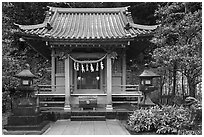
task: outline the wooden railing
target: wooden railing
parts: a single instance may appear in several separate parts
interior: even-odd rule
[[[49,106],[51,103],[54,106],[58,104],[64,104],[64,101],[57,101],[54,99],[60,98],[62,98],[61,99],[65,97],[65,94],[55,94],[55,92],[52,92],[53,87],[56,91],[56,88],[61,87],[65,87],[65,85],[38,85],[38,89],[36,94],[37,96],[37,103],[39,107],[41,106],[45,106],[45,104]],[[118,99],[118,101],[113,101],[113,103],[140,103],[143,98],[143,96],[140,92],[139,89],[139,85],[113,85],[113,87],[121,87],[122,90],[124,88],[126,93],[122,92],[121,94],[112,94],[112,98],[114,99]],[[72,87],[71,85],[70,92],[72,92],[74,88],[73,85]],[[128,100],[123,100],[123,98],[127,99]],[[48,99],[47,101],[45,98],[49,98]],[[45,99],[44,101],[41,99]],[[121,99],[122,101],[119,100]],[[126,94],[127,93],[129,94]]]
[[[130,85],[113,85],[113,87],[121,87],[122,92],[123,90],[122,94],[112,94],[112,99],[113,99],[112,103],[115,104],[126,104],[124,103],[133,104],[140,104],[143,100],[144,98],[142,92],[140,92],[139,87],[139,85],[132,85],[128,84]]]
[[[65,85],[38,85],[38,94],[43,93],[48,93],[52,92],[53,87],[55,89],[58,87],[65,87]],[[120,87],[126,89],[124,90],[128,92],[135,91],[139,91],[139,85],[113,85],[113,87]],[[72,93],[72,90],[73,92],[74,87],[72,84],[70,89]],[[103,85],[104,90],[105,89],[105,85]]]
[[[124,91],[128,92],[139,91],[139,85],[132,85],[128,84],[130,85],[113,85],[113,87],[121,87],[119,88],[124,89]]]
[[[47,93],[52,92],[52,89],[55,88],[56,89],[58,87],[65,87],[65,85],[38,85],[38,91],[41,92],[49,92]]]
[[[139,85],[121,85],[121,87],[125,87],[125,91],[131,91],[129,92],[134,91],[139,91]]]
[[[54,108],[63,108],[64,106],[64,99],[63,101],[65,94],[56,94],[52,92],[54,87],[54,91],[55,91],[57,87],[65,87],[65,85],[38,85],[38,89],[36,94],[37,98],[37,106],[41,108],[42,109],[47,108],[45,109]],[[60,99],[62,100],[59,100]],[[59,107],[60,106],[62,107]]]

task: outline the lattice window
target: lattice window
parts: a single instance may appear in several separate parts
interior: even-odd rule
[[[123,56],[119,55],[118,54],[117,59],[114,60],[112,66],[112,73],[122,73],[122,57]]]
[[[64,69],[65,63],[64,65],[64,60],[62,60],[56,59],[56,73],[64,73]]]

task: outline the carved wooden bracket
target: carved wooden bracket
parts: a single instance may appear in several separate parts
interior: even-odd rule
[[[64,60],[68,58],[69,56],[69,55],[73,49],[74,48],[65,48],[61,51],[59,51],[61,52],[57,54],[56,57],[60,59],[58,60]]]
[[[114,60],[117,59],[118,54],[116,52],[112,52],[107,55],[111,56],[109,57]]]

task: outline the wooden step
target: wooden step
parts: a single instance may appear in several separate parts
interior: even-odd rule
[[[62,101],[40,101],[40,104],[64,104],[66,102]]]
[[[104,116],[71,116],[71,121],[105,121],[106,119],[106,117]]]
[[[49,110],[55,109],[64,110],[64,107],[40,107],[40,110],[46,110],[51,109]]]
[[[119,104],[123,103],[121,104],[128,103],[135,104],[139,102],[137,101],[112,101],[113,105],[115,103],[121,103]]]
[[[82,111],[81,112],[79,111],[77,112],[71,112],[71,115],[74,116],[104,116],[107,114],[104,112],[96,112],[98,111],[94,112],[90,112]]]

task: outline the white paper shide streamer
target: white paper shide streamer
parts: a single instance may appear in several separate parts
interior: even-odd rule
[[[104,68],[103,59],[106,59],[104,58],[108,55],[107,54],[105,55],[101,58],[97,60],[82,60],[84,61],[74,59],[73,57],[69,56],[71,60],[72,59],[74,62],[74,70],[79,71],[80,69],[82,73],[88,71],[94,72],[95,71],[99,71],[99,69],[103,70]]]

